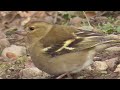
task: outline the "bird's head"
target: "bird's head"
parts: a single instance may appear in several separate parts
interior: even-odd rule
[[[41,20],[41,22],[36,21],[32,22],[31,22],[25,25],[25,30],[27,33],[27,38],[30,40],[28,41],[32,43],[34,41],[38,40],[43,37],[48,33],[46,32],[50,32],[48,31],[52,28],[52,24],[46,22],[42,22]]]

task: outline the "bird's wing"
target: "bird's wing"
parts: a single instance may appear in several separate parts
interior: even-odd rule
[[[77,31],[75,33],[77,36],[84,37],[97,36],[103,36],[105,34],[96,32],[85,30],[77,29]]]
[[[81,30],[77,30],[76,28],[68,26],[54,25],[53,26],[45,36],[38,41],[43,44],[43,50],[46,54],[50,54],[52,56],[60,55],[68,53],[74,52],[78,50],[80,51],[81,50],[93,47],[98,43],[99,43],[100,40],[98,39],[101,39],[102,34],[91,31]],[[89,38],[90,37],[92,38]]]
[[[77,30],[76,29],[71,27],[58,25],[52,25],[54,26],[50,29],[52,30],[49,30],[49,33],[48,31],[44,37],[40,39],[40,43],[44,43],[42,44],[46,47],[49,47],[51,45],[57,44],[65,41],[69,39],[73,39],[74,37],[73,33]]]
[[[48,54],[54,57],[55,56],[61,55],[73,52],[79,51],[90,48],[94,47],[101,42],[103,41],[101,39],[102,37],[95,36],[97,37],[92,36],[91,39],[89,36],[88,38],[78,37],[76,39],[76,37],[72,39],[68,39],[62,42],[59,42],[48,47],[44,47],[43,51],[47,54]]]

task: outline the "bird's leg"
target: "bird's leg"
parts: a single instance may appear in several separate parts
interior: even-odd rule
[[[61,79],[65,76],[67,75],[68,77],[72,79],[72,75],[71,77],[70,72],[67,72],[57,77],[56,79]]]
[[[73,79],[73,78],[70,73],[67,73],[67,75],[69,79]]]

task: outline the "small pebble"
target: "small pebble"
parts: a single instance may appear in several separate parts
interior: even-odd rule
[[[95,70],[102,71],[106,70],[108,68],[108,64],[107,66],[106,62],[102,61],[95,61],[93,64],[93,65],[95,69]]]

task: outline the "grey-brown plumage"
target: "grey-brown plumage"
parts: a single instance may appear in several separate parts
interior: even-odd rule
[[[28,33],[27,36],[27,43],[28,49],[30,53],[32,59],[35,65],[40,69],[52,75],[57,75],[62,74],[68,72],[73,73],[78,72],[91,64],[94,56],[97,51],[102,50],[112,45],[115,45],[116,43],[120,43],[120,41],[118,40],[111,40],[107,39],[101,34],[89,31],[79,30],[75,29],[74,27],[58,25],[53,25],[48,23],[42,22],[33,22],[26,25],[26,29]]]

